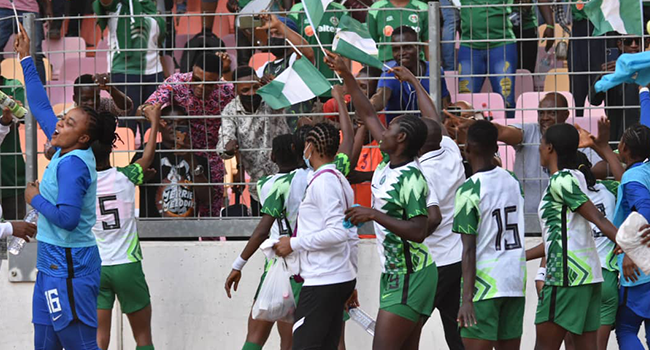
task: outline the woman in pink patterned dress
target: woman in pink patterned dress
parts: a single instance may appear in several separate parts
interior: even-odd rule
[[[214,183],[223,182],[225,171],[223,162],[215,150],[218,141],[222,109],[235,97],[233,85],[220,81],[222,69],[222,62],[221,57],[213,54],[204,54],[197,57],[192,72],[174,74],[167,78],[148,99],[144,104],[167,104],[173,101],[184,108],[192,116],[205,116],[205,118],[190,119],[190,135],[193,149],[205,149],[198,154],[208,158],[211,174],[210,181]],[[200,216],[219,216],[223,198],[223,186],[214,186],[211,208],[202,207],[198,208]],[[229,62],[224,62],[224,66],[229,66]]]

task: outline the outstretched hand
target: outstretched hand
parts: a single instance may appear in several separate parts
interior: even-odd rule
[[[328,50],[325,50],[326,54],[323,61],[327,64],[330,69],[340,75],[343,75],[350,72],[348,65],[348,61],[341,56],[332,52]]]
[[[21,23],[20,26],[20,32],[15,36],[14,47],[15,50],[18,54],[20,60],[25,57],[30,56],[30,39]]]
[[[417,79],[410,70],[404,67],[399,66],[395,66],[397,67],[394,67],[390,70],[400,82],[413,82],[417,81]]]

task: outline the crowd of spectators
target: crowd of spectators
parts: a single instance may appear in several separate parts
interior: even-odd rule
[[[19,16],[32,12],[37,18],[31,34],[36,45],[36,65],[42,80],[48,84],[42,42],[84,35],[82,22],[94,14],[100,16],[94,22],[108,48],[95,54],[106,57],[106,70],[80,75],[72,84],[64,112],[73,106],[89,106],[99,111],[109,111],[120,117],[120,126],[131,130],[141,151],[149,123],[140,117],[142,106],[159,104],[167,107],[154,167],[157,173],[143,186],[144,194],[140,196],[140,215],[144,217],[171,216],[221,216],[224,203],[225,160],[234,159],[237,166],[229,170],[236,194],[243,194],[246,181],[250,198],[245,200],[254,216],[259,214],[257,193],[254,185],[261,177],[277,172],[277,167],[270,159],[269,151],[273,137],[295,131],[300,125],[327,119],[337,124],[338,106],[329,92],[307,102],[281,110],[272,110],[255,91],[275,78],[301,56],[310,60],[333,85],[341,82],[323,61],[324,52],[318,45],[330,50],[341,16],[349,15],[366,24],[368,31],[377,44],[384,69],[357,66],[357,79],[385,123],[403,113],[417,113],[420,109],[413,85],[396,78],[389,68],[401,66],[411,71],[429,92],[430,69],[440,69],[442,75],[458,82],[448,88],[445,78],[435,90],[440,92],[449,130],[455,131],[454,137],[460,145],[469,120],[491,118],[493,113],[456,98],[459,93],[482,93],[486,77],[493,92],[502,96],[506,119],[497,121],[500,141],[514,148],[515,160],[512,168],[524,184],[528,212],[534,212],[549,175],[539,166],[537,147],[544,129],[555,123],[574,122],[569,116],[590,116],[584,108],[586,100],[592,107],[603,104],[611,124],[610,139],[614,149],[624,130],[639,121],[639,86],[624,84],[606,93],[596,93],[593,86],[603,74],[613,71],[618,54],[642,52],[649,44],[641,37],[617,35],[592,38],[593,26],[580,6],[545,0],[440,0],[440,62],[429,57],[429,16],[427,3],[417,0],[356,0],[330,2],[318,27],[313,29],[301,3],[290,0],[228,0],[223,9],[216,0],[100,0],[91,2],[74,0],[13,0]],[[555,53],[555,62],[567,64],[570,79],[569,100],[555,88],[540,98],[537,124],[515,119],[517,102],[516,76],[536,73],[540,57]],[[14,126],[3,144],[0,157],[2,198],[5,219],[15,219],[24,214],[23,187],[25,183],[25,164],[22,154],[19,126]],[[363,124],[357,126],[356,136],[367,146],[358,151],[358,162],[349,179],[355,183],[356,203],[370,204],[369,176],[382,158]],[[17,28],[10,0],[0,0],[0,49],[4,48]],[[19,80],[0,77],[0,90],[24,103],[24,91]],[[252,26],[235,16],[253,3],[264,3],[268,13],[254,17]],[[164,188],[165,182],[181,182],[195,194],[176,202]],[[188,23],[200,22],[181,44],[178,19],[195,11]],[[596,153],[586,150],[597,176],[607,177],[607,170]],[[564,30],[570,33],[567,58],[555,44]],[[232,20],[229,33],[223,33],[222,21]],[[47,19],[65,16],[83,16],[69,19]],[[355,111],[347,95],[348,110]],[[86,42],[90,50],[98,43]]]

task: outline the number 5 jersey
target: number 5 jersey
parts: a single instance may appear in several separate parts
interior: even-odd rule
[[[478,301],[500,297],[524,297],[526,272],[524,241],[524,200],[519,182],[512,174],[499,167],[490,170],[477,172],[457,190],[452,231],[461,234],[476,235],[476,279],[474,301]]]
[[[141,261],[142,257],[135,216],[135,186],[143,183],[143,169],[139,164],[134,163],[125,167],[112,168],[98,172],[97,181],[97,194],[96,213],[97,219],[93,229],[101,257],[103,266],[116,265]]]

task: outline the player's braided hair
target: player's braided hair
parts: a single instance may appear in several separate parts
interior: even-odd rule
[[[644,160],[650,158],[650,128],[644,125],[640,124],[636,124],[626,129],[623,133],[622,140],[625,144],[630,150],[632,156],[637,160]]]
[[[272,154],[274,155],[276,163],[279,165],[292,165],[296,163],[298,157],[295,153],[295,137],[291,134],[283,134],[275,137],[272,142]]]
[[[89,144],[92,148],[94,154],[97,161],[105,160],[111,153],[115,143],[117,140],[121,140],[115,131],[117,126],[118,120],[116,116],[108,112],[104,112],[98,113],[93,109],[86,107],[80,107],[88,116],[88,133],[90,137]]]
[[[595,176],[591,170],[592,164],[586,155],[582,151],[577,151],[578,170],[582,172],[584,176],[589,190],[596,192],[599,191],[594,187],[598,181]]]
[[[340,142],[339,130],[333,125],[329,123],[317,123],[307,135],[305,142],[311,142],[314,146],[316,151],[323,156],[330,157],[334,157],[337,153]]]
[[[426,124],[418,117],[411,115],[402,115],[396,121],[399,125],[400,132],[404,132],[406,135],[406,141],[408,145],[405,151],[405,155],[409,157],[416,157],[426,140],[428,131]]]

